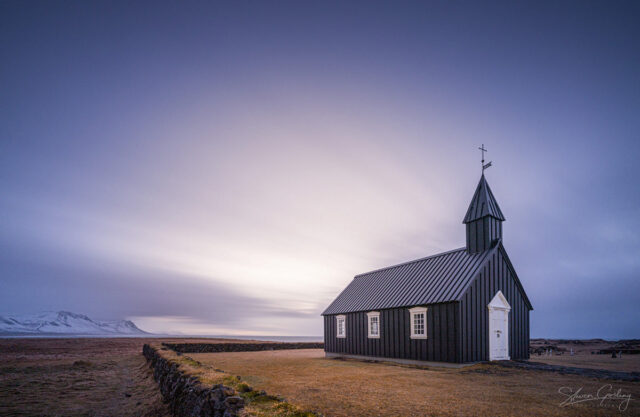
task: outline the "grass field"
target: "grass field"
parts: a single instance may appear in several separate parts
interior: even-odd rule
[[[555,354],[550,356],[540,355],[532,355],[529,361],[545,363],[553,365],[569,366],[576,367],[631,372],[640,372],[640,354],[635,354],[631,355],[623,354],[621,358],[612,358],[611,355],[604,354],[600,355],[591,353],[603,349],[610,348],[613,344],[612,342],[598,341],[582,344],[570,343],[555,343],[556,346],[566,351],[561,355]],[[531,345],[541,344],[535,339]],[[570,350],[574,350],[574,355],[569,354]]]
[[[147,365],[140,353],[141,341],[133,339],[12,339],[0,341],[0,416],[169,416],[168,412],[161,400],[159,392]]]
[[[544,356],[540,357],[536,356],[531,357],[530,361],[535,362],[548,363],[546,364],[585,368],[600,369],[604,369],[617,371],[634,372],[640,372],[640,355],[624,355],[621,358],[613,359],[608,355],[579,355],[571,356],[566,354],[564,355]]]
[[[169,416],[168,411],[162,401],[157,385],[141,352],[143,344],[153,342],[158,339],[124,338],[106,338],[92,339],[68,338],[60,339],[47,338],[43,339],[0,339],[0,416]],[[179,342],[185,339],[171,339],[164,341]],[[211,342],[216,340],[206,339]]]
[[[382,416],[582,416],[640,415],[640,383],[610,381],[548,372],[506,368],[495,365],[476,365],[460,369],[440,368],[423,368],[348,360],[326,359],[322,350],[300,350],[176,355],[173,351],[162,350],[162,354],[179,361],[184,370],[199,376],[205,382],[232,382],[239,387],[243,383],[272,395],[284,397],[294,408],[277,415],[296,415],[295,410],[309,410],[329,417]],[[149,343],[159,347],[162,342],[225,342],[209,339],[0,339],[0,416],[169,416],[160,396],[158,388],[141,353],[142,344]],[[580,366],[612,368],[612,364],[629,372],[638,368],[640,356],[629,356],[620,361],[601,355],[581,354],[574,356],[553,356],[546,359],[566,365],[571,361]],[[631,394],[631,401],[623,412],[623,400],[590,401],[562,407],[560,403],[568,398],[557,391],[563,387],[594,395],[604,385],[607,392],[621,390],[622,394]],[[265,417],[273,414],[255,404],[247,406],[247,415]]]
[[[293,404],[324,415],[340,417],[363,416],[577,416],[640,415],[640,383],[635,383],[591,379],[573,375],[565,375],[549,372],[505,368],[495,365],[476,365],[462,369],[439,368],[420,368],[384,363],[371,363],[353,360],[326,359],[322,350],[285,351],[193,354],[187,355],[210,369],[218,368],[239,376],[255,389],[262,389],[271,394],[281,395]],[[622,393],[631,394],[632,400],[624,412],[617,410],[623,400],[591,401],[562,407],[559,403],[568,398],[557,391],[563,387],[594,394],[603,386],[610,383],[613,391],[621,389]]]

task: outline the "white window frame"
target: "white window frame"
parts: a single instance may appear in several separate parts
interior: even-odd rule
[[[409,308],[410,316],[410,327],[411,331],[410,338],[413,339],[427,339],[427,307],[415,307],[410,309]],[[416,334],[414,326],[415,322],[414,317],[419,314],[424,314],[424,334]]]
[[[346,331],[347,333],[346,324],[346,316],[344,315],[340,315],[336,316],[336,337],[339,338],[346,338]],[[341,334],[340,331],[340,322],[341,320],[343,324],[342,327],[343,332]]]
[[[378,339],[380,338],[381,328],[380,316],[380,312],[374,311],[373,312],[369,312],[367,313],[368,321],[368,338],[373,338]],[[377,320],[377,334],[373,334],[372,331],[372,322],[374,318]]]

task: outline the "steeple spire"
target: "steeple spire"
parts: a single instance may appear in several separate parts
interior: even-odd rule
[[[505,219],[491,190],[483,173],[467,211],[466,215],[462,223],[468,223],[486,216],[492,216],[499,220],[504,221]]]
[[[488,249],[492,247],[495,241],[502,238],[502,223],[505,219],[483,173],[481,177],[465,216],[463,222],[466,226],[466,232],[467,250],[471,253],[480,252]]]

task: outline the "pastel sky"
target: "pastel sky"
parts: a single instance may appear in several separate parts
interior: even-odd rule
[[[0,315],[65,309],[104,319],[129,318],[148,331],[201,334],[322,335],[321,312],[357,273],[464,246],[462,220],[480,175],[480,145],[484,143],[494,164],[486,176],[506,218],[503,241],[533,304],[531,337],[639,338],[640,309],[640,2],[307,2],[191,2],[3,1],[0,5]]]

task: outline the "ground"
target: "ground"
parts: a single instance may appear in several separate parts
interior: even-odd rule
[[[157,385],[145,360],[141,353],[143,344],[157,339],[122,338],[81,339],[77,338],[49,339],[0,339],[0,416],[169,416],[168,411],[162,402]],[[183,339],[170,340],[175,342]]]
[[[581,416],[640,415],[640,383],[615,381],[548,372],[506,368],[496,365],[476,365],[459,369],[439,368],[420,368],[384,363],[373,363],[351,360],[326,359],[322,350],[290,350],[255,352],[195,354],[176,355],[168,350],[161,353],[179,359],[185,369],[204,378],[219,379],[223,369],[226,378],[238,376],[252,388],[283,397],[290,403],[300,408],[328,416],[518,416],[522,415]],[[0,416],[169,416],[150,371],[141,353],[143,343],[159,344],[167,339],[0,339]],[[621,359],[613,359],[605,355],[591,355],[587,348],[572,356],[531,357],[534,361],[629,371],[638,370],[640,363],[640,355],[630,355]],[[568,397],[558,392],[563,388],[574,391],[582,388],[581,394],[595,394],[603,386],[602,394],[620,391],[621,395],[632,395],[626,409],[624,399],[589,401],[577,404],[559,405]]]
[[[531,357],[530,361],[535,362],[540,362],[555,365],[599,369],[604,369],[617,371],[636,372],[640,372],[640,355],[623,355],[621,358],[613,359],[608,355],[578,355],[572,356],[566,354],[562,355],[555,355],[544,357]]]
[[[142,340],[132,339],[9,339],[0,341],[0,416],[116,416],[169,416],[146,362],[140,353]]]
[[[558,341],[539,339],[535,339],[530,342],[532,347],[552,345],[562,352],[562,354],[553,353],[551,356],[531,354],[530,361],[557,365],[598,369],[605,369],[617,371],[636,372],[640,372],[640,354],[634,354],[630,355],[624,354],[619,358],[612,358],[610,354],[592,354],[600,350],[611,348],[616,343],[601,340],[585,341]],[[573,349],[574,355],[569,354]]]
[[[506,368],[496,365],[476,365],[459,369],[443,368],[419,368],[386,363],[371,363],[354,360],[326,359],[322,350],[299,350],[228,353],[188,354],[193,359],[212,369],[218,368],[239,376],[255,389],[262,389],[272,394],[281,395],[291,403],[326,416],[342,417],[355,416],[522,416],[589,416],[640,415],[640,383],[600,380],[548,372]],[[560,403],[568,398],[557,391],[563,387],[593,394],[610,383],[613,392],[620,389],[622,394],[631,394],[632,400],[622,413],[617,407],[625,408],[622,400],[592,401],[561,407]]]

